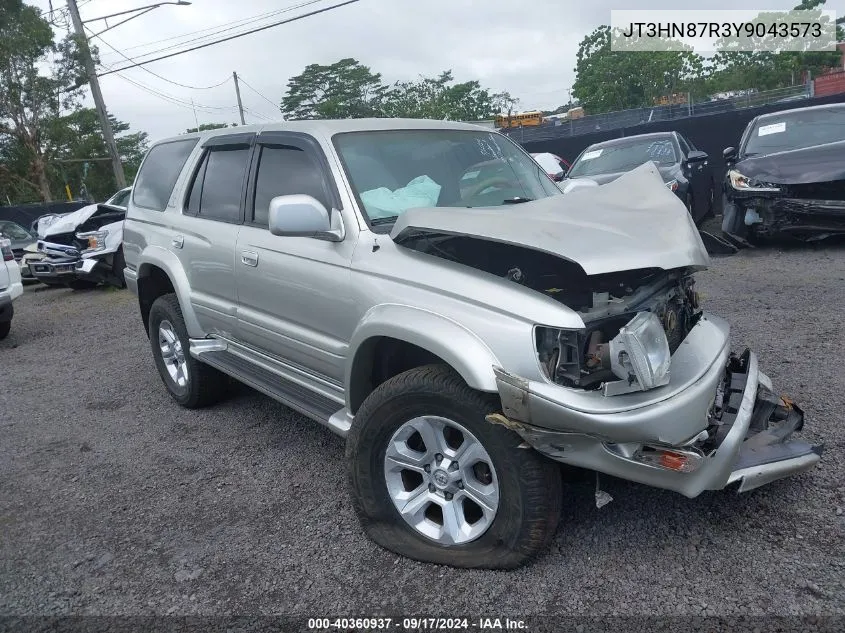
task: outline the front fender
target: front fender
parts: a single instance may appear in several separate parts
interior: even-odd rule
[[[469,386],[480,391],[498,393],[493,367],[499,363],[492,351],[480,338],[460,324],[446,317],[423,309],[397,304],[381,304],[369,310],[362,319],[351,338],[345,376],[347,406],[352,410],[351,391],[349,386],[354,384],[353,376],[360,368],[359,363],[365,362],[362,351],[367,348],[366,343],[376,338],[389,337],[415,345],[439,357],[457,371]]]
[[[138,260],[137,277],[139,283],[151,273],[153,266],[161,269],[169,278],[179,301],[187,331],[191,338],[203,338],[207,335],[200,326],[191,302],[190,285],[183,267],[177,256],[169,250],[156,246],[147,246],[141,253]]]

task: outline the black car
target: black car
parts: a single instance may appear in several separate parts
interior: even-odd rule
[[[20,266],[25,247],[33,245],[37,239],[37,235],[28,231],[20,225],[14,222],[6,220],[0,220],[0,236],[8,238],[11,242],[11,247],[14,258]],[[21,266],[22,281],[28,281],[33,279],[28,267]]]
[[[727,236],[750,242],[776,234],[791,235],[800,239],[818,239],[837,234],[845,234],[845,103],[787,110],[758,116],[749,123],[743,134],[738,148],[730,147],[724,150],[727,171],[724,182],[724,212],[722,228]]]
[[[682,135],[676,132],[662,132],[625,137],[591,145],[580,154],[567,173],[567,179],[587,178],[603,184],[614,180],[626,172],[648,161],[653,161],[657,166],[666,184],[685,204],[697,223],[704,219],[712,209],[713,193],[713,180],[707,154],[698,150]]]

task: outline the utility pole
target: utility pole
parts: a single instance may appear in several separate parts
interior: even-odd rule
[[[115,178],[118,188],[126,188],[126,181],[122,165],[100,87],[91,55],[88,41],[78,9],[76,0],[67,0],[67,4],[79,42],[80,49],[87,73],[92,94],[100,121],[107,150],[110,155]]]
[[[242,104],[237,75],[236,71],[233,71],[233,75],[234,83],[236,91],[237,99],[241,122],[242,125],[245,125],[244,113]]]

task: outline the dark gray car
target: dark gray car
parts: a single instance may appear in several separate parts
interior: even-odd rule
[[[24,281],[34,280],[28,268],[22,264],[22,258],[24,254],[24,249],[36,242],[37,236],[33,235],[22,226],[14,222],[6,220],[0,220],[0,235],[10,240],[11,246],[15,261],[21,266],[21,276]]]
[[[580,154],[567,173],[567,179],[588,178],[602,184],[613,181],[621,175],[648,161],[655,163],[667,185],[685,204],[696,222],[700,222],[712,210],[713,190],[713,181],[707,154],[696,149],[690,141],[677,132],[662,132],[621,138],[590,145]]]

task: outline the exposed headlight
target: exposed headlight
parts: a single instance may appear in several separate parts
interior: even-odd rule
[[[108,234],[108,230],[98,230],[100,231],[81,232],[76,234],[76,238],[87,242],[87,247],[82,250],[82,254],[86,254],[105,250],[106,246],[106,238]]]
[[[674,179],[665,183],[667,188],[671,190],[673,192],[677,191],[679,185],[678,184],[678,180]]]
[[[619,330],[619,334],[609,342],[612,372],[621,379],[621,384],[617,382],[605,383],[605,394],[610,395],[635,391],[644,391],[668,384],[671,359],[670,348],[660,320],[656,315],[650,312],[641,312]]]
[[[755,179],[747,177],[735,170],[731,170],[728,174],[731,185],[734,189],[742,191],[776,192],[780,192],[780,188],[773,184],[759,181]]]

